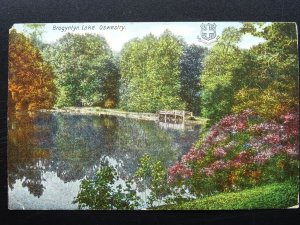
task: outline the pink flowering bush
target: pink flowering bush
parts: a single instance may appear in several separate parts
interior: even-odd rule
[[[168,173],[168,183],[178,187],[182,186],[186,187],[194,194],[200,196],[214,193],[214,192],[235,190],[250,187],[259,184],[270,183],[298,176],[298,124],[299,120],[297,112],[290,112],[281,116],[279,121],[264,120],[250,110],[246,110],[239,114],[234,114],[226,116],[208,130],[198,143],[195,144],[186,154],[182,156],[181,160],[169,168]]]

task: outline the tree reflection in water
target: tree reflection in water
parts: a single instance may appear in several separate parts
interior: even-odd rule
[[[29,192],[35,196],[40,197],[43,193],[45,187],[42,184],[42,165],[46,163],[50,157],[49,150],[42,145],[49,137],[51,133],[50,130],[42,129],[35,123],[38,114],[31,113],[31,114],[14,114],[9,115],[8,128],[8,183],[11,190],[18,179],[22,180],[22,186],[28,188]],[[44,119],[48,120],[50,116],[45,115]]]
[[[160,126],[152,121],[145,121],[109,116],[95,116],[71,115],[55,113],[39,113],[35,114],[13,114],[9,115],[8,127],[8,180],[10,189],[13,189],[17,179],[21,180],[23,188],[27,188],[31,194],[37,197],[42,196],[44,191],[48,186],[53,184],[46,182],[44,174],[47,172],[53,172],[62,180],[66,183],[93,177],[98,169],[102,157],[107,156],[114,160],[119,173],[122,179],[130,179],[136,170],[139,158],[147,153],[154,158],[158,159],[163,162],[165,166],[170,165],[188,149],[197,138],[199,133],[199,127],[196,127],[192,130],[183,130],[161,129]],[[73,193],[75,198],[77,193]]]

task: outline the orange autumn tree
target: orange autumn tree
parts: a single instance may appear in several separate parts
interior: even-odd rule
[[[11,29],[9,37],[9,59],[8,102],[8,107],[10,111],[33,111],[39,109],[47,109],[52,108],[55,102],[55,93],[56,91],[54,81],[54,75],[52,69],[49,64],[44,61],[39,51],[27,37],[13,29]]]

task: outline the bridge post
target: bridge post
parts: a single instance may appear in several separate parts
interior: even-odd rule
[[[174,110],[175,122],[176,124],[176,110]]]

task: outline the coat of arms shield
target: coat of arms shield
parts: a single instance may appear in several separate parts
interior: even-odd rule
[[[201,38],[202,38],[207,41],[210,41],[216,37],[216,24],[214,23],[202,23],[201,26]]]

